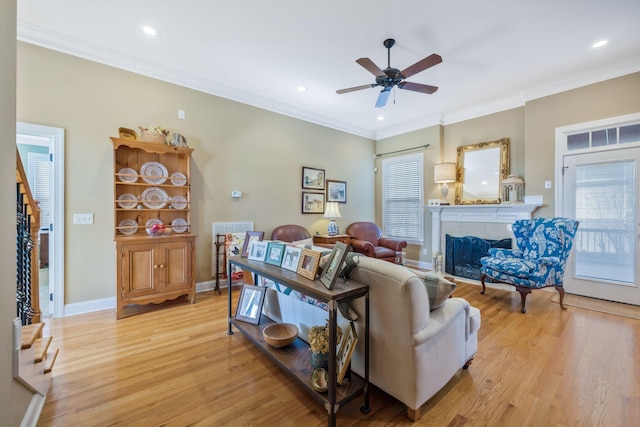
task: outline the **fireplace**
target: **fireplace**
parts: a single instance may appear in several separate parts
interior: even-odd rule
[[[431,228],[432,256],[436,257],[439,253],[443,256],[442,264],[446,269],[447,261],[446,244],[446,236],[469,236],[489,240],[500,241],[504,239],[513,239],[513,234],[510,227],[516,219],[529,219],[533,217],[533,213],[541,204],[522,203],[524,204],[511,204],[497,205],[493,204],[475,205],[425,206],[431,213]],[[458,274],[450,273],[456,276]]]
[[[505,248],[510,249],[512,246],[512,238],[506,238],[498,240],[488,239],[472,236],[455,237],[447,234],[445,246],[445,272],[459,277],[463,277],[480,280],[481,272],[481,258],[489,255],[489,248]]]

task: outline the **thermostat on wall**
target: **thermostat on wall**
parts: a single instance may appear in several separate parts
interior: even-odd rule
[[[242,192],[238,191],[232,191],[231,196],[234,198],[241,198],[242,196]]]

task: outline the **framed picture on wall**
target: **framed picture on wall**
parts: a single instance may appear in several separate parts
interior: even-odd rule
[[[346,181],[326,180],[326,192],[327,202],[331,202],[346,203]]]
[[[325,190],[325,170],[302,166],[302,188],[304,189]]]
[[[302,214],[324,214],[325,197],[325,193],[320,193],[302,192]]]

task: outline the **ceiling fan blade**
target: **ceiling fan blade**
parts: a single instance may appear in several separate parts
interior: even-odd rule
[[[399,89],[403,89],[418,92],[427,94],[431,94],[437,91],[439,87],[409,82],[404,81],[398,84]]]
[[[370,88],[375,86],[375,84],[365,84],[367,85],[363,85],[344,89],[336,90],[337,95],[338,94],[342,94],[351,92]]]
[[[384,88],[380,93],[375,106],[377,108],[385,106],[389,96],[391,88]]]
[[[356,60],[356,62],[371,73],[377,77],[383,77],[387,75],[372,61],[368,58],[360,58]]]
[[[411,76],[427,69],[442,62],[441,55],[433,54],[425,58],[410,66],[401,72],[402,78],[407,78]]]

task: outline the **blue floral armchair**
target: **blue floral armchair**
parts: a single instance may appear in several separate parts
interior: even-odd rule
[[[517,249],[509,249],[493,248],[489,249],[490,255],[481,259],[481,272],[482,294],[485,294],[485,279],[489,278],[495,281],[513,285],[520,292],[522,304],[521,312],[526,313],[525,304],[526,296],[534,289],[554,286],[560,295],[560,306],[564,310],[563,300],[564,296],[563,279],[566,262],[571,250],[579,222],[572,219],[558,217],[554,218],[537,218],[529,220],[519,220],[515,221],[512,228],[516,241]]]

